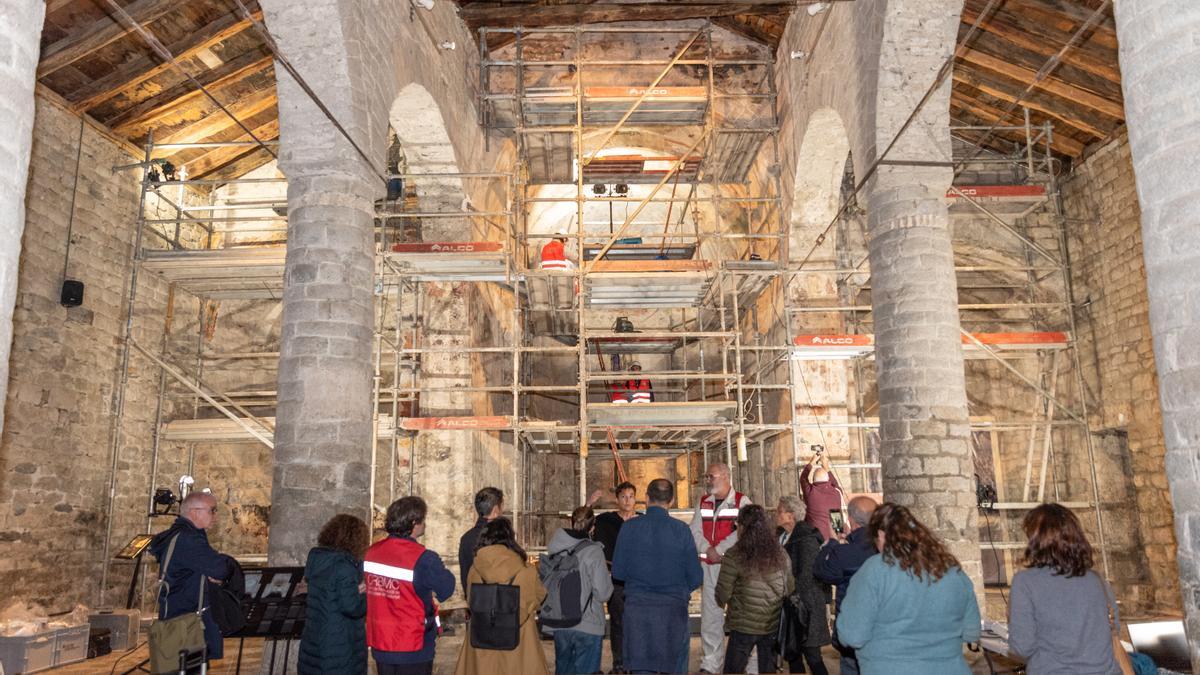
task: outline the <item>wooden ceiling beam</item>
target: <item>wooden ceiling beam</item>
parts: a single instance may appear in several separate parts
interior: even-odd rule
[[[223,110],[215,109],[193,123],[187,125],[161,138],[156,137],[156,143],[191,143],[209,140],[215,135],[232,128],[240,129],[235,121]],[[252,95],[225,106],[229,113],[244,123],[251,118],[277,105],[276,89],[271,88],[256,92]]]
[[[206,175],[217,171],[245,156],[261,149],[261,146],[228,146],[214,149],[182,163],[187,169],[187,174],[190,178],[199,179]],[[254,135],[263,141],[273,141],[279,137],[279,119],[274,119],[253,129]]]
[[[773,2],[758,4],[714,3],[645,3],[641,4],[597,3],[573,3],[546,5],[517,5],[495,2],[480,2],[461,7],[460,15],[470,26],[501,28],[563,26],[582,24],[633,21],[675,21],[700,18],[726,17],[741,14],[777,14],[790,8],[791,2]]]
[[[713,24],[752,41],[774,48],[778,46],[780,38],[760,30],[753,26],[738,20],[737,16],[730,16],[713,18]]]
[[[1035,90],[1023,98],[1019,98],[1026,88],[1022,85],[985,73],[960,63],[955,65],[953,72],[953,81],[967,84],[989,95],[1008,103],[1020,100],[1020,104],[1044,114],[1096,138],[1103,138],[1116,126],[1117,122],[1107,122],[1089,110],[1074,107],[1071,103],[1057,99]]]
[[[1004,8],[1008,12],[1028,17],[1031,21],[1049,26],[1069,35],[1074,33],[1091,15],[1095,11],[1066,0],[1005,0]],[[1111,9],[1109,16],[1093,29],[1091,35],[1087,37],[1087,41],[1092,42],[1115,52],[1119,48],[1114,24],[1111,19]]]
[[[1042,25],[1002,11],[992,12],[991,17],[981,25],[982,30],[1021,48],[1048,58],[1056,54],[1069,38],[1069,34],[1046,30]],[[1100,50],[1085,44],[1076,46],[1065,53],[1062,60],[1066,64],[1119,85],[1120,75],[1116,53],[1109,50]],[[963,24],[974,24],[987,0],[965,0],[961,17]]]
[[[1036,84],[1037,88],[1120,120],[1124,120],[1124,109],[1121,102],[1115,102],[1082,88],[1048,76]],[[1037,75],[1036,71],[974,49],[960,50],[959,56],[964,61],[1001,74],[1027,86],[1035,82]]]
[[[1014,120],[1010,117],[1006,122],[1002,115],[1003,111],[996,109],[985,103],[959,95],[953,94],[951,98],[951,105],[952,109],[962,110],[971,114],[990,125],[1014,126]],[[1053,134],[1051,142],[1052,150],[1071,157],[1079,157],[1085,148],[1084,144],[1063,134]],[[993,132],[1006,137],[1010,135],[1009,132],[999,131]],[[1018,139],[1023,142],[1024,138]]]
[[[59,40],[43,48],[37,71],[37,77],[42,78],[95,52],[128,34],[133,30],[121,20],[107,15],[90,25]],[[123,9],[139,24],[143,25],[153,22],[171,10],[180,7],[180,3],[175,0],[137,0]]]
[[[174,86],[144,100],[108,119],[104,122],[117,133],[131,135],[140,127],[152,124],[157,120],[203,98],[204,94],[189,81],[185,80]],[[217,68],[197,74],[196,79],[210,91],[214,91],[271,67],[273,63],[273,57],[255,49],[223,64]]]
[[[217,180],[224,179],[231,180],[244,176],[250,172],[271,161],[273,157],[265,150],[260,147],[256,147],[247,152],[230,162],[205,174],[204,178],[208,180]],[[281,237],[284,233],[279,233]]]
[[[161,62],[148,54],[123,65],[108,75],[97,80],[68,97],[77,112],[88,110],[172,68],[169,62]],[[185,60],[240,33],[250,27],[250,21],[230,12],[167,47],[168,51],[175,56],[177,61]],[[262,19],[262,10],[256,10],[251,14],[258,20]]]

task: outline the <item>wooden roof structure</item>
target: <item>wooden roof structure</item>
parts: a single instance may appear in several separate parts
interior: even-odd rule
[[[1089,144],[1109,138],[1124,122],[1115,30],[1111,11],[1063,57],[1059,67],[1022,98],[1045,62],[1060,50],[1103,0],[1002,0],[967,46],[962,45],[954,68],[951,116],[960,125],[1021,124],[1021,108],[1006,114],[1007,107],[1020,97],[1037,125],[1048,119],[1055,128],[1053,151],[1063,159],[1079,158]],[[104,0],[47,0],[38,83],[62,97],[75,112],[85,113],[137,146],[153,131],[156,143],[248,140],[244,130],[170,64],[165,63],[130,27],[113,16]],[[115,0],[167,48],[177,61],[262,141],[279,137],[273,59],[259,35],[228,0]],[[723,29],[777,48],[792,10],[818,0],[742,0],[718,2],[695,0],[510,0],[506,1],[456,0],[461,15],[470,27],[532,27],[639,20],[662,21],[710,18]],[[238,177],[271,159],[264,149],[244,146],[186,150],[169,159],[193,178],[218,179]],[[961,41],[987,5],[987,0],[965,0],[960,33]],[[1013,132],[995,134],[986,144],[999,150],[1020,139]],[[246,5],[261,18],[256,1]],[[498,32],[488,39],[512,39]],[[821,21],[823,13],[804,20]]]

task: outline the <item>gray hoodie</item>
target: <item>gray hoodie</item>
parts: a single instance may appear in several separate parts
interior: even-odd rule
[[[610,575],[607,568],[602,545],[594,542],[590,545],[584,546],[578,553],[580,568],[582,591],[581,604],[587,603],[590,594],[591,600],[583,612],[583,618],[579,624],[568,629],[595,635],[604,635],[606,622],[603,604],[610,598],[613,588]],[[552,555],[570,549],[583,540],[572,536],[560,528],[553,536],[547,547],[547,554]],[[543,628],[544,632],[553,632],[553,628]]]

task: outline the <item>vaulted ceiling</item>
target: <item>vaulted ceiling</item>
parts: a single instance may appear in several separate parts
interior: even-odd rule
[[[1053,123],[1053,151],[1066,161],[1081,156],[1089,144],[1108,138],[1124,123],[1115,31],[1110,8],[1105,17],[1063,56],[1061,64],[1026,95],[1043,65],[1061,49],[1103,0],[1000,0],[967,45],[961,43],[953,74],[952,117],[959,125],[989,127],[996,124],[1022,124],[1023,109],[1007,110],[1018,99],[1028,108],[1033,124]],[[38,76],[40,83],[63,98],[74,110],[88,114],[134,144],[142,144],[152,130],[156,143],[248,140],[246,132],[176,68],[159,57],[124,21],[114,17],[106,0],[48,0]],[[228,0],[113,0],[175,55],[180,67],[206,87],[247,128],[264,141],[279,137],[273,62],[259,35]],[[742,0],[734,2],[605,0],[570,2],[562,0],[458,1],[459,12],[471,28],[564,25],[636,20],[661,21],[703,18],[746,38],[777,48],[790,13],[798,6],[818,0]],[[244,147],[187,149],[171,159],[193,178],[232,178],[271,159],[262,148]],[[960,33],[961,42],[988,4],[988,0],[965,0]],[[1000,150],[1022,138],[1022,132],[997,132],[987,143]],[[487,39],[497,48],[506,36],[494,33]],[[965,130],[959,134],[968,138],[981,132]],[[255,2],[246,5],[261,17]]]

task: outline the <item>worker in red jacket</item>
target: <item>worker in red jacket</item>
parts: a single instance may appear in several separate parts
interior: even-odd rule
[[[610,385],[610,402],[614,404],[625,404],[629,402],[628,393],[623,382],[612,382]]]
[[[540,254],[541,260],[541,269],[546,270],[569,270],[574,268],[574,264],[566,255],[566,241],[565,233],[560,231],[556,233],[556,237],[543,246]]]
[[[363,565],[367,602],[367,639],[381,675],[403,672],[415,672],[414,668],[426,667],[425,672],[431,672],[439,626],[435,597],[444,602],[455,590],[455,578],[436,553],[417,543],[416,538],[424,535],[427,506],[421,497],[409,496],[393,502],[387,510],[385,527],[390,536],[369,547]]]
[[[631,403],[651,403],[654,399],[650,382],[648,379],[635,377],[626,382],[626,387],[628,390],[629,399]],[[631,371],[636,374],[641,372],[641,366],[635,361],[630,367]]]

